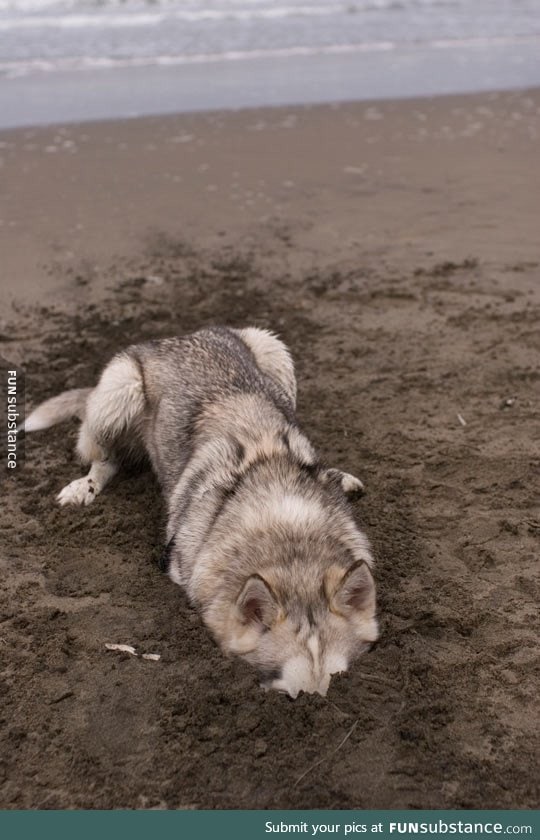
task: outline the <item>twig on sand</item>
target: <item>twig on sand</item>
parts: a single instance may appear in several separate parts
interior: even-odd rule
[[[134,656],[137,656],[136,650],[133,646],[125,644],[121,644],[105,643],[105,648],[110,651],[116,651],[130,654]]]
[[[129,654],[138,657],[139,655],[134,647],[130,645],[122,644],[105,643],[105,648],[110,651],[116,651]],[[144,653],[140,656],[145,660],[158,661],[161,659],[161,655],[153,653]]]
[[[326,761],[339,751],[350,737],[355,729],[359,722],[359,719],[357,719],[339,744],[326,756],[320,759],[303,772],[296,781],[292,787],[296,787],[304,777],[314,770],[318,766]]]

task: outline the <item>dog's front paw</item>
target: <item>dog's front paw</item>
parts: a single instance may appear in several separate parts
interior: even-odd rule
[[[325,484],[330,482],[335,486],[339,486],[344,493],[348,496],[360,495],[365,492],[364,484],[361,480],[351,474],[333,468],[323,469],[319,476],[319,480]]]
[[[73,481],[65,487],[56,497],[58,502],[61,506],[70,505],[88,505],[96,498],[96,489],[93,480],[87,476]]]
[[[364,483],[359,479],[352,475],[347,473],[341,473],[341,487],[346,495],[362,495],[365,491]]]

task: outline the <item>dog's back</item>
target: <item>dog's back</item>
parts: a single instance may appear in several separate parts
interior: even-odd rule
[[[296,387],[292,360],[284,344],[268,332],[254,329],[238,330],[221,327],[203,329],[191,335],[136,345],[127,351],[135,360],[140,371],[145,402],[144,443],[166,495],[176,484],[193,453],[194,443],[208,432],[203,421],[213,415],[219,429],[230,418],[227,412],[221,412],[220,408],[235,401],[237,406],[236,422],[241,422],[242,396],[249,396],[251,402],[256,401],[264,415],[281,414],[290,422],[294,422]]]

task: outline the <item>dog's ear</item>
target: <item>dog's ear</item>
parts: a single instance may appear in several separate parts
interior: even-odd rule
[[[369,568],[365,562],[360,561],[352,566],[345,572],[338,573],[335,568],[329,570],[326,577],[325,585],[328,601],[333,612],[348,617],[353,617],[356,613],[375,614],[375,584]]]
[[[233,609],[233,621],[229,628],[229,637],[226,645],[231,653],[245,654],[255,650],[261,637],[275,622],[279,613],[279,608],[277,600],[271,588],[263,578],[258,575],[253,575],[248,578],[239,594]]]
[[[236,605],[238,617],[241,623],[245,625],[259,625],[263,630],[271,627],[277,617],[278,608],[277,601],[270,587],[264,579],[258,575],[252,575],[246,582],[237,600]]]

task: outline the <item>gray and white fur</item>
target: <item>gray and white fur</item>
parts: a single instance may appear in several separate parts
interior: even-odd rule
[[[351,475],[323,467],[295,419],[296,383],[292,359],[286,346],[270,332],[254,328],[238,329],[206,328],[191,335],[137,344],[116,355],[104,370],[96,388],[71,390],[42,404],[26,419],[25,432],[43,429],[75,415],[81,419],[77,449],[83,463],[91,465],[88,475],[71,482],[58,495],[59,504],[90,504],[125,462],[148,457],[161,485],[167,506],[167,546],[161,564],[172,580],[183,587],[225,654],[238,654],[261,671],[264,685],[296,696],[302,691],[326,694],[332,674],[341,672],[377,638],[375,587],[371,571],[373,562],[368,540],[355,523],[345,494],[362,490],[362,483]]]

